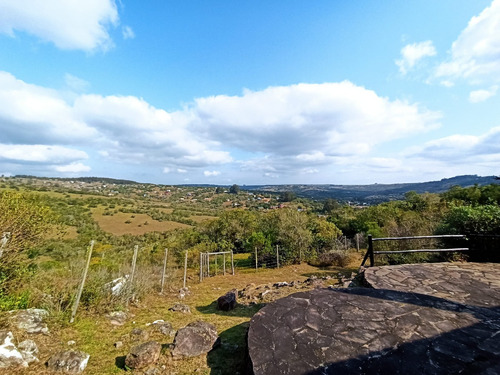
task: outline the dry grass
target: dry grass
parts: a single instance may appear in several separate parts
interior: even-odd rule
[[[214,216],[202,215],[193,215],[195,216],[191,216],[188,218],[194,221],[194,222],[199,223],[209,220],[213,220],[218,218]]]
[[[102,215],[102,209],[95,209],[91,212],[93,213],[93,218],[98,224],[103,231],[116,235],[132,234],[133,235],[141,235],[145,233],[156,231],[160,232],[173,230],[176,229],[188,228],[190,225],[171,221],[162,221],[162,222],[152,219],[149,215],[145,214],[116,213],[112,216],[108,216]]]
[[[250,283],[261,284],[283,281],[304,280],[312,274],[336,275],[340,272],[347,274],[359,266],[359,260],[352,263],[351,268],[341,269],[337,267],[322,269],[305,264],[289,266],[278,269],[265,269],[254,272],[236,270],[236,275],[217,276],[205,279],[201,284],[198,280],[198,272],[192,269],[187,282],[191,292],[183,301],[178,299],[177,292],[182,285],[181,275],[168,285],[167,291],[163,296],[156,293],[150,293],[141,301],[129,307],[130,318],[125,325],[120,327],[112,326],[103,314],[97,315],[80,311],[74,324],[69,324],[67,315],[55,316],[50,319],[49,326],[51,332],[49,336],[36,336],[34,339],[40,347],[40,363],[31,365],[28,369],[21,370],[18,374],[48,374],[44,364],[53,352],[70,348],[84,351],[90,354],[90,361],[84,374],[91,375],[116,374],[127,374],[125,370],[120,367],[124,357],[135,343],[130,340],[129,333],[136,327],[150,331],[150,339],[165,344],[171,344],[173,339],[154,332],[148,324],[158,319],[169,321],[176,330],[196,320],[203,320],[215,325],[221,338],[222,345],[206,355],[191,359],[173,360],[166,349],[158,364],[166,366],[165,374],[234,374],[243,370],[244,358],[246,347],[245,336],[249,321],[261,306],[257,305],[251,306],[238,305],[235,309],[229,312],[221,312],[216,309],[215,302],[217,298],[233,288],[242,289]],[[191,307],[192,314],[184,314],[167,310],[177,302],[185,303]],[[118,341],[122,341],[124,346],[117,350],[113,344]],[[70,347],[67,343],[70,339],[76,341],[76,345]],[[0,374],[17,374],[12,371],[0,372]]]

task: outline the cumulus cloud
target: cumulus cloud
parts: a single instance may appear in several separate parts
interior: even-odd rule
[[[119,18],[115,0],[67,0],[63,1],[57,0],[46,0],[42,1],[32,0],[0,0],[0,32],[13,36],[18,32],[25,32],[35,36],[46,42],[51,42],[60,49],[93,51],[97,49],[106,50],[114,45],[108,32],[109,27],[115,26],[119,23]]]
[[[472,18],[465,29],[461,33],[457,39],[452,45],[449,60],[439,65],[436,71],[436,76],[441,78],[454,79],[462,78],[474,83],[489,81],[500,82],[500,0],[493,0],[490,6],[484,9],[479,15]]]
[[[422,146],[410,149],[406,154],[407,157],[415,157],[425,159],[432,159],[437,160],[451,164],[460,164],[469,163],[473,164],[480,161],[495,160],[500,159],[500,127],[494,127],[486,133],[478,136],[458,134],[442,138],[428,142]]]
[[[217,176],[221,174],[221,172],[219,171],[215,171],[215,170],[213,171],[204,171],[204,176],[209,177]]]
[[[65,83],[68,88],[73,91],[77,92],[81,92],[85,91],[90,87],[90,83],[85,80],[75,76],[68,73],[66,73],[64,77]]]
[[[0,108],[0,129],[4,146],[2,170],[10,170],[5,167],[6,160],[19,164],[35,161],[34,157],[23,161],[22,157],[37,150],[48,157],[37,160],[58,173],[84,173],[108,162],[133,169],[142,166],[165,173],[180,174],[191,172],[202,173],[207,177],[220,177],[219,166],[226,164],[242,173],[267,177],[309,175],[319,175],[335,166],[346,166],[363,156],[368,157],[373,149],[382,143],[424,132],[439,126],[440,114],[426,109],[417,104],[378,96],[375,92],[348,82],[317,84],[302,84],[269,88],[259,91],[246,91],[240,96],[219,96],[200,98],[178,111],[167,111],[153,106],[143,99],[132,96],[105,96],[93,94],[76,94],[69,98],[54,90],[26,83],[5,72],[0,72],[0,102],[5,103]],[[79,150],[84,149],[99,157],[98,161]],[[71,150],[65,154],[60,150]]]
[[[88,172],[92,169],[90,167],[85,165],[81,163],[71,163],[71,164],[59,166],[55,166],[54,168],[57,172],[68,173],[81,173]]]
[[[496,94],[498,90],[498,86],[496,85],[489,88],[490,89],[485,89],[477,90],[470,92],[469,97],[469,101],[472,103],[476,103],[484,101],[496,95]]]
[[[18,144],[14,145],[10,144],[0,144],[0,160],[19,163],[24,163],[65,164],[71,162],[88,158],[88,154],[83,151],[59,146],[35,145],[28,145]]]
[[[193,129],[208,139],[239,149],[282,157],[292,157],[294,161],[313,162],[323,162],[333,157],[367,153],[377,144],[436,128],[441,114],[424,109],[416,104],[380,97],[375,92],[346,81],[339,83],[306,84],[278,87],[272,87],[256,92],[247,91],[241,96],[219,96],[197,99],[193,111],[198,118],[193,123]]]
[[[409,44],[405,46],[401,49],[401,59],[394,61],[399,68],[400,73],[405,74],[409,71],[413,69],[423,58],[435,56],[437,52],[431,40],[417,43]]]

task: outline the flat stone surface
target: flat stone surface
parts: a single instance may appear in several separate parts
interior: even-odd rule
[[[367,268],[364,273],[365,280],[372,288],[395,290],[426,294],[446,299],[452,301],[477,306],[487,307],[500,305],[500,264],[496,263],[432,263],[428,264],[412,264],[376,267]]]
[[[294,294],[267,305],[252,318],[248,335],[248,350],[255,375],[274,374],[449,374],[465,373],[500,374],[500,269],[498,264],[449,264],[427,264],[370,268],[366,280],[376,288],[320,289]],[[393,267],[396,267],[396,276],[392,279]]]

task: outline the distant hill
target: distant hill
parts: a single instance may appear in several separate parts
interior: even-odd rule
[[[43,177],[39,177],[28,175],[16,175],[15,178],[29,178],[45,180],[49,180],[72,181],[76,181],[89,183],[98,182],[109,184],[123,185],[136,184],[140,183],[130,180],[118,179],[102,177],[85,177],[65,178]]]
[[[468,187],[476,184],[480,186],[487,185],[495,183],[500,185],[500,181],[494,176],[489,176],[483,177],[475,175],[464,175],[435,181],[415,183],[382,184],[360,185],[282,185],[263,185],[241,186],[242,190],[280,193],[286,191],[293,191],[297,196],[320,200],[331,198],[341,201],[348,201],[362,203],[375,204],[387,201],[403,199],[406,192],[413,191],[420,193],[442,193],[454,186]]]

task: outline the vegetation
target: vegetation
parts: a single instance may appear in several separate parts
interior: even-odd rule
[[[229,188],[153,185],[118,181],[37,179],[25,175],[21,178],[2,178],[0,192],[0,236],[6,233],[0,260],[0,311],[29,307],[42,307],[51,311],[55,323],[60,324],[59,336],[62,340],[74,335],[85,343],[99,329],[106,331],[104,313],[115,310],[131,309],[142,324],[157,319],[170,319],[177,328],[187,322],[168,311],[164,301],[173,302],[182,278],[180,268],[187,250],[189,271],[188,283],[199,295],[187,298],[197,309],[193,317],[215,322],[228,342],[240,345],[244,339],[245,325],[259,307],[241,308],[234,313],[219,315],[212,303],[217,297],[228,289],[279,277],[280,281],[306,277],[306,273],[325,272],[352,272],[359,263],[360,253],[354,251],[357,242],[363,250],[368,233],[375,237],[444,234],[500,234],[500,185],[453,187],[442,194],[406,192],[403,199],[372,205],[347,204],[330,198],[324,201],[313,201],[298,197],[290,190],[279,193],[240,190],[237,184]],[[205,285],[196,282],[201,252],[234,251],[239,277],[228,279],[210,278]],[[71,328],[66,323],[81,275],[89,240],[96,241],[79,314],[81,324]],[[134,289],[114,296],[105,285],[112,280],[130,273],[133,249],[136,244],[140,247]],[[158,296],[164,253],[168,248],[167,292],[162,296]],[[387,263],[432,260],[428,255],[405,257],[392,255],[380,260]],[[100,344],[86,346],[96,357],[114,354]],[[244,271],[242,267],[252,268],[257,260],[259,267],[270,268],[277,266],[276,250],[279,254],[280,270]],[[213,368],[219,366],[223,356],[209,359]],[[116,340],[126,331],[117,330],[112,338]],[[193,360],[191,370],[205,366]],[[385,244],[390,251],[404,245]],[[121,371],[111,363],[109,373]],[[97,367],[89,373],[100,373]],[[236,363],[231,369],[240,371]],[[129,299],[133,293],[135,301]]]

